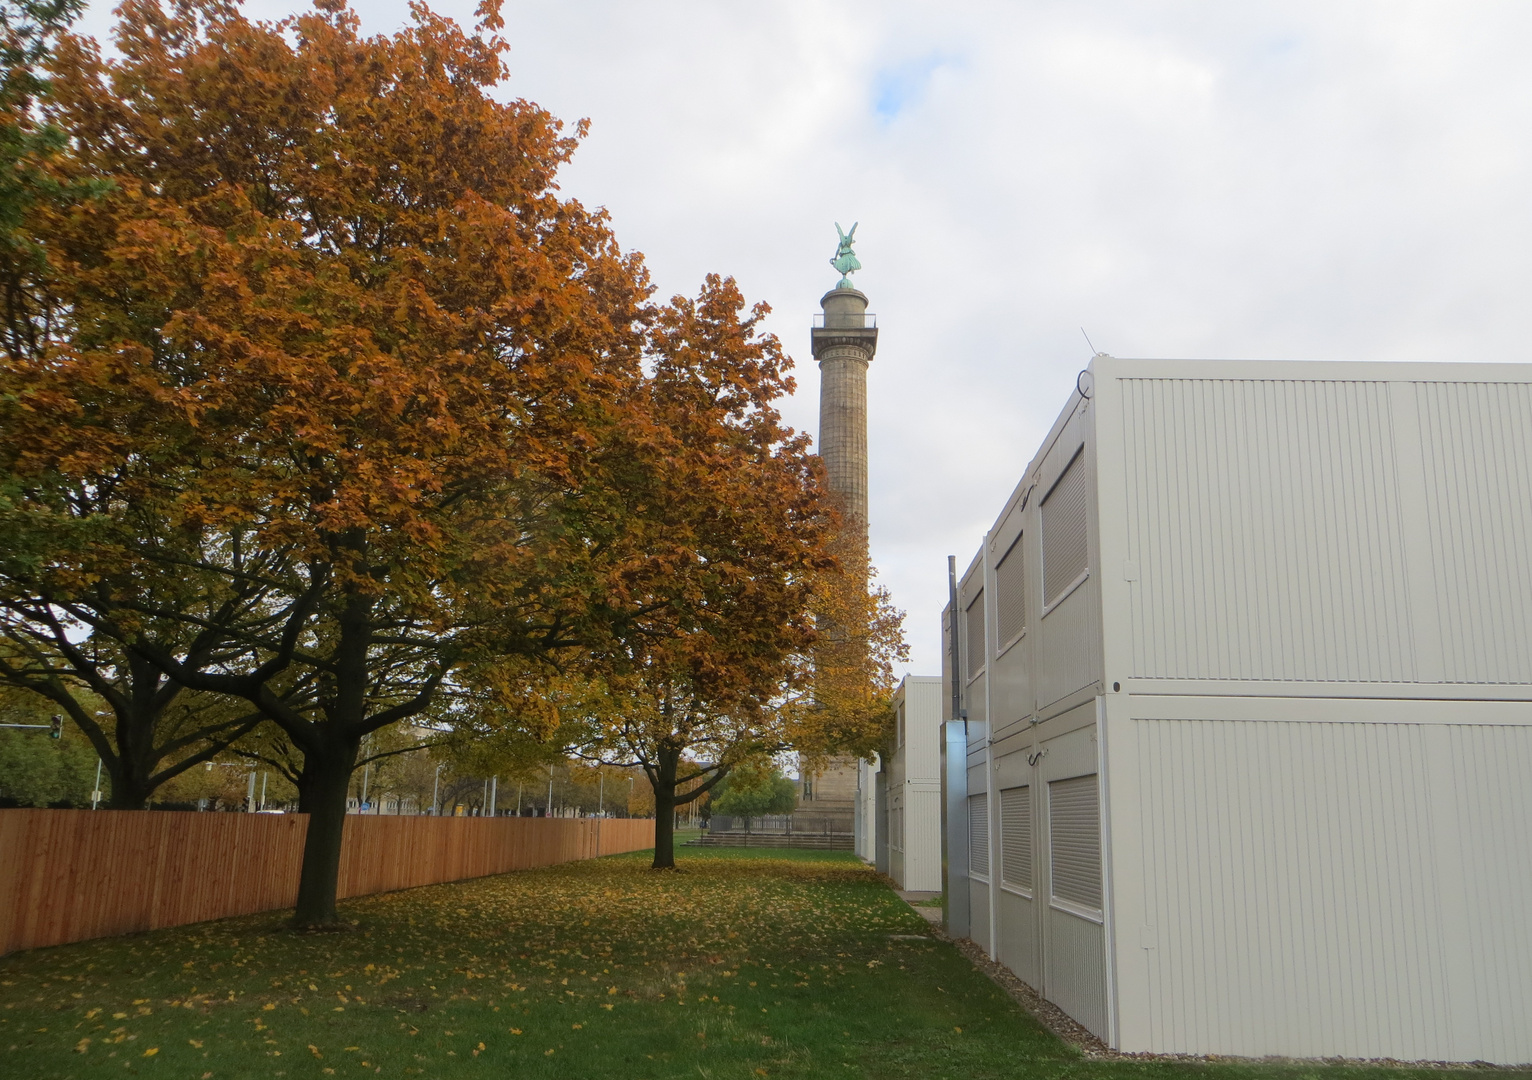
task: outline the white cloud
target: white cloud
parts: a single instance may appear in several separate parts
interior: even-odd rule
[[[832,284],[833,221],[859,221],[860,283],[880,316],[882,341],[870,374],[873,554],[909,619],[915,671],[936,671],[946,553],[967,561],[1089,356],[1078,327],[1115,355],[1467,360],[1525,358],[1524,295],[1531,283],[1532,71],[1522,60],[1532,9],[1519,3],[1298,2],[884,3],[511,3],[507,4],[513,76],[505,92],[537,101],[565,119],[592,118],[592,133],[563,178],[565,192],[610,209],[622,243],[645,252],[662,293],[694,291],[706,271],[729,272],[776,309],[771,323],[799,359],[800,391],[785,411],[800,428],[815,429],[818,391],[806,334],[820,294]],[[391,0],[361,8],[368,31],[392,30],[407,10]],[[471,23],[472,0],[438,5]],[[262,0],[249,10],[277,16],[288,8]],[[105,26],[105,3],[88,17]]]

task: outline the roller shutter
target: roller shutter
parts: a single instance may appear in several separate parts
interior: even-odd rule
[[[967,673],[969,678],[973,678],[983,669],[986,659],[986,652],[984,618],[984,594],[982,588],[970,602],[966,611],[966,621]]]
[[[988,878],[990,872],[988,841],[989,837],[987,795],[980,794],[968,797],[969,851],[969,871],[972,876]]]
[[[1102,907],[1102,885],[1099,804],[1097,776],[1093,774],[1048,783],[1051,875],[1051,896],[1099,912]]]
[[[1019,535],[995,568],[995,582],[997,617],[997,633],[999,644],[1004,646],[1021,634],[1025,627],[1025,575],[1022,540]]]
[[[1089,496],[1088,483],[1082,448],[1076,454],[1041,504],[1043,563],[1044,605],[1053,604],[1088,569],[1088,542],[1087,537]]]
[[[1000,801],[1002,844],[1002,880],[1005,884],[1031,892],[1033,887],[1032,820],[1030,789],[1028,785],[1000,790]]]

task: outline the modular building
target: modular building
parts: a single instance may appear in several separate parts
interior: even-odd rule
[[[941,820],[940,745],[942,718],[942,677],[909,675],[902,679],[893,696],[894,732],[888,755],[875,763],[859,762],[857,853],[892,878],[901,890],[932,892],[941,891]]]
[[[888,874],[904,891],[941,891],[940,842],[941,801],[940,758],[942,679],[938,676],[905,676],[894,696],[895,730],[893,749],[882,767],[886,775],[886,802],[888,849]]]
[[[1096,356],[956,585],[945,678],[959,683],[954,720],[950,680],[943,691],[949,922],[1111,1046],[1127,1051],[1526,1063],[1532,1059],[1532,365],[1132,361]]]

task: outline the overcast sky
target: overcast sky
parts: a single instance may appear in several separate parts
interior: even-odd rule
[[[872,554],[906,619],[913,673],[939,672],[939,612],[946,598],[945,555],[967,562],[1090,357],[1080,326],[1101,351],[1128,357],[1524,360],[1532,243],[1532,4],[1385,0],[1246,2],[771,3],[556,2],[505,4],[513,76],[503,91],[593,127],[561,183],[566,194],[610,209],[620,242],[644,253],[661,293],[694,292],[706,272],[729,274],[774,309],[771,326],[798,361],[799,392],[783,409],[796,428],[815,431],[819,383],[807,336],[820,296],[834,284],[835,223],[858,223],[859,285],[879,317],[881,341],[869,373]],[[368,32],[393,31],[408,14],[405,3],[377,0],[360,6]],[[301,0],[260,1],[246,10],[264,18],[290,13]],[[473,0],[438,0],[434,7],[472,23]],[[93,33],[107,29],[110,4],[96,3],[85,19]]]

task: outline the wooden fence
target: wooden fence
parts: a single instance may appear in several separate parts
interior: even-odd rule
[[[174,812],[0,809],[0,953],[294,906],[307,819],[305,815]],[[643,819],[476,818],[350,815],[346,819],[338,895],[345,898],[555,864],[653,847],[654,821]]]

